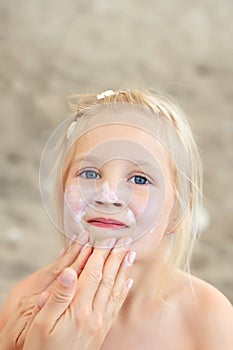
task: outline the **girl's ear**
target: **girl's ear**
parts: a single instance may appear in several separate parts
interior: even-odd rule
[[[193,208],[193,195],[191,194],[189,206],[190,206],[190,210],[194,209]]]
[[[182,219],[179,214],[180,214],[181,211],[180,208],[178,201],[176,201],[173,205],[172,209],[169,216],[166,232],[169,234],[174,233],[176,233],[177,228],[182,220]]]
[[[178,226],[179,225],[177,216],[171,216],[171,217],[168,224],[166,231],[166,234],[173,234],[177,233],[176,230]]]
[[[170,216],[169,221],[166,232],[169,234],[170,233],[177,233],[179,227],[182,223],[186,219],[190,212],[192,212],[193,206],[193,199],[192,194],[186,208],[181,208],[180,204],[177,201],[175,204],[171,212]]]

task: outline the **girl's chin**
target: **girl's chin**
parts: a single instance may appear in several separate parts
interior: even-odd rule
[[[66,222],[65,229],[67,239],[68,238],[79,242],[79,236],[81,244],[81,232],[85,231],[89,237],[88,240],[90,245],[94,247],[100,245],[103,240],[109,238],[116,238],[117,241],[125,237],[128,237],[132,239],[132,243],[130,243],[130,250],[132,245],[133,245],[139,249],[140,246],[142,250],[144,245],[149,247],[150,243],[154,241],[154,237],[160,238],[155,228],[148,230],[144,230],[138,225],[131,225],[128,227],[122,226],[118,227],[109,225],[97,225],[81,220],[77,223],[73,221]]]

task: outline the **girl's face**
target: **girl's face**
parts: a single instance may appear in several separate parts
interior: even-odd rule
[[[75,154],[70,165],[65,184],[64,203],[64,223],[66,234],[69,238],[76,233],[78,239],[80,232],[85,228],[89,235],[89,240],[92,245],[96,245],[105,238],[112,237],[119,239],[125,237],[131,237],[133,249],[140,255],[143,251],[147,253],[152,249],[157,248],[161,242],[169,222],[169,218],[174,202],[172,182],[172,174],[168,154],[160,142],[150,134],[140,128],[129,125],[119,124],[106,124],[95,128],[82,135],[75,143]]]

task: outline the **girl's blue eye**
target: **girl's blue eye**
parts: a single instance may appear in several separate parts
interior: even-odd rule
[[[134,176],[128,181],[133,182],[136,184],[139,185],[149,184],[149,182],[147,178],[143,176],[135,175],[137,176]]]
[[[86,170],[82,172],[78,175],[81,176],[82,178],[89,179],[98,179],[96,178],[100,179],[100,176],[96,171],[92,170]]]

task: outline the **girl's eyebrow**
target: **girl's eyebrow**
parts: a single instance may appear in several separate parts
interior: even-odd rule
[[[112,160],[116,160],[118,159],[122,160],[129,161],[139,167],[142,167],[142,171],[144,166],[145,168],[155,169],[155,166],[149,162],[145,160],[135,160],[119,157],[120,158],[115,158]],[[101,160],[99,157],[91,156],[80,155],[80,156],[72,160],[71,164],[78,163],[83,162],[81,161],[90,162],[96,162],[96,161],[100,162]]]
[[[98,160],[99,162],[99,158],[92,156],[88,156],[82,155],[76,158],[71,161],[72,165],[74,163],[78,163],[82,161],[93,162]]]

